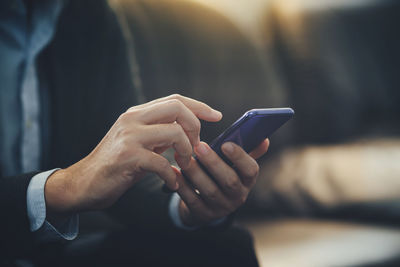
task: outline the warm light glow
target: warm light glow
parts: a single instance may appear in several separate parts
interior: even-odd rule
[[[244,33],[256,43],[260,41],[260,24],[261,24],[268,7],[268,3],[272,2],[268,0],[188,0],[202,4],[211,8],[219,12],[227,17],[239,27],[242,31]]]
[[[339,8],[352,8],[357,7],[361,5],[366,5],[375,3],[380,0],[286,0],[282,1],[271,1],[274,6],[279,8],[282,12],[289,14],[294,14],[303,11],[310,11],[325,10]]]

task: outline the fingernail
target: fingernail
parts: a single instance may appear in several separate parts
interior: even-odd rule
[[[199,145],[198,144],[195,148],[196,155],[197,154],[201,156],[207,155],[208,151],[208,148],[206,144],[200,142]]]
[[[174,190],[177,191],[179,188],[179,183],[177,182],[176,181]]]
[[[228,143],[224,143],[222,147],[223,151],[228,154],[232,154],[234,151],[234,145],[233,147],[232,143],[226,142]]]

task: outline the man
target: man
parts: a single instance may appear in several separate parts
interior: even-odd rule
[[[137,106],[139,93],[132,80],[132,65],[127,52],[127,46],[116,18],[105,1],[34,1],[11,0],[0,3],[0,52],[2,60],[0,64],[1,89],[0,98],[0,154],[1,164],[0,195],[3,214],[0,224],[2,230],[1,251],[2,264],[21,264],[20,258],[38,264],[92,265],[140,264],[209,265],[257,265],[251,245],[238,242],[229,244],[229,236],[214,231],[229,223],[229,216],[246,200],[248,192],[254,184],[258,173],[258,165],[254,159],[264,154],[269,146],[267,140],[249,155],[232,143],[224,144],[222,148],[226,156],[235,164],[235,168],[228,167],[205,143],[199,142],[200,119],[217,122],[222,115],[205,104],[179,95],[174,95]],[[77,255],[66,249],[75,243],[63,244],[63,240],[74,240],[78,233],[78,212],[108,208],[124,194],[123,198],[109,211],[128,227],[123,231],[96,242],[96,246],[77,246],[80,251],[96,251]],[[171,146],[176,152],[175,159],[180,168],[185,171],[185,180],[180,169],[173,166],[160,154]],[[176,193],[169,195],[161,192],[162,179]],[[193,150],[207,170],[203,171],[192,157]],[[145,176],[149,171],[159,176]]]

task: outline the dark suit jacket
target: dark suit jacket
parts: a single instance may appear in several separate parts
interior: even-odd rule
[[[102,138],[120,114],[138,101],[138,93],[133,84],[131,65],[127,51],[127,46],[117,19],[105,1],[87,0],[83,1],[69,1],[60,17],[55,38],[39,57],[38,65],[41,88],[47,88],[49,97],[49,117],[50,124],[49,131],[43,135],[44,153],[42,171],[57,167],[64,168],[76,162],[87,155]],[[34,246],[33,235],[29,230],[29,222],[27,217],[26,196],[27,187],[34,173],[20,175],[16,177],[0,177],[0,208],[1,212],[0,227],[1,234],[0,243],[0,258],[23,257],[32,253]],[[167,213],[167,195],[160,192],[161,183],[157,177],[144,179],[128,192],[111,211],[111,213],[138,227],[149,228],[171,227]],[[124,205],[129,205],[129,211],[135,215],[135,220],[123,215]]]

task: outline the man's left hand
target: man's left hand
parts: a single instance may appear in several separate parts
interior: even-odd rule
[[[193,149],[198,159],[212,177],[211,177],[202,169],[194,158],[192,158],[190,164],[184,169],[185,179],[179,169],[175,168],[179,185],[178,193],[182,200],[179,206],[179,213],[182,220],[185,225],[190,226],[206,224],[229,215],[244,204],[251,189],[255,185],[259,170],[259,166],[255,159],[265,154],[269,146],[269,140],[265,139],[258,147],[248,154],[239,146],[231,142],[224,143],[222,146],[222,151],[227,158],[234,164],[232,168],[220,158],[206,143],[202,142]]]

